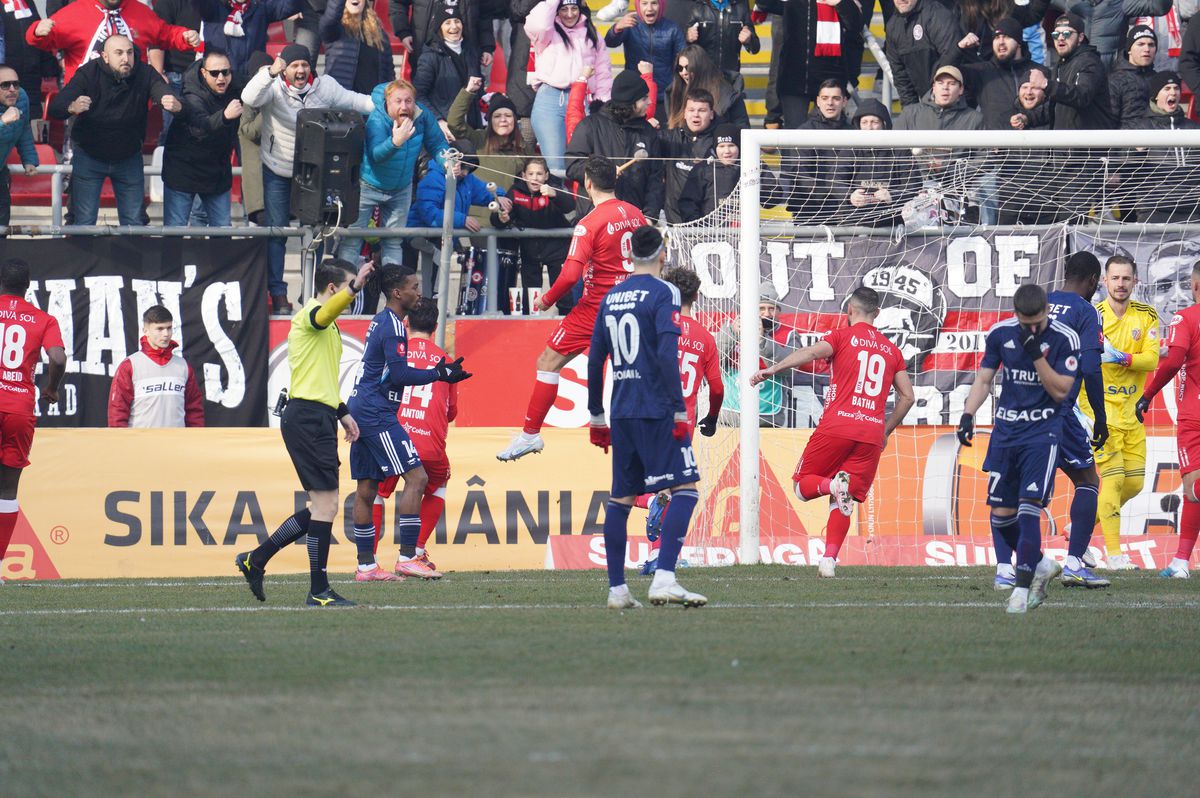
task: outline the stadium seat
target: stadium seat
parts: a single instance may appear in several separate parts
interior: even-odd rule
[[[242,178],[236,174],[232,176],[231,195],[231,203],[242,203]],[[231,165],[236,167],[240,165],[236,149],[231,155]]]
[[[49,174],[40,174],[29,177],[22,174],[12,174],[11,190],[12,204],[28,206],[50,206],[52,202],[52,191],[53,177]],[[57,164],[58,160],[54,151],[49,145],[41,144],[36,146],[39,161],[43,165]],[[7,164],[22,164],[19,154],[15,148],[9,152]]]

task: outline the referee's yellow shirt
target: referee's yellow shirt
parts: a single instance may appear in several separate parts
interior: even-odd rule
[[[289,393],[290,398],[319,402],[335,409],[341,404],[338,379],[342,348],[341,336],[336,321],[322,329],[315,326],[312,319],[315,310],[322,305],[314,298],[308,301],[292,319],[288,339],[288,358],[291,375]]]
[[[1106,299],[1095,304],[1101,315],[1104,338],[1117,350],[1132,355],[1132,364],[1127,367],[1117,363],[1103,363],[1102,368],[1105,391],[1106,412],[1109,426],[1120,429],[1130,429],[1140,426],[1135,413],[1135,404],[1142,395],[1147,376],[1157,368],[1159,357],[1159,316],[1151,305],[1135,301],[1130,302],[1124,314],[1118,317]],[[1093,416],[1084,391],[1080,393],[1080,406],[1089,417]]]

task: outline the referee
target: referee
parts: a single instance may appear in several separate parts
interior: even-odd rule
[[[353,266],[344,260],[328,259],[316,268],[315,279],[317,294],[292,318],[288,341],[288,356],[291,375],[288,400],[282,414],[281,429],[284,442],[302,485],[309,495],[310,507],[290,517],[256,550],[237,555],[236,564],[257,600],[264,601],[263,580],[266,565],[273,555],[305,534],[310,564],[310,590],[306,602],[310,607],[355,606],[330,588],[326,572],[331,535],[339,497],[339,461],[337,449],[337,425],[340,421],[348,442],[358,439],[359,427],[340,398],[338,378],[343,343],[335,319],[348,308],[373,271],[373,263],[367,262],[353,278]]]

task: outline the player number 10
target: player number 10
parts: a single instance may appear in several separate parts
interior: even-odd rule
[[[19,325],[8,326],[0,323],[0,364],[7,369],[15,369],[20,366],[24,358],[24,350],[27,334],[25,328]]]
[[[621,315],[619,319],[611,315],[604,317],[612,346],[613,367],[621,367],[627,364],[631,364],[636,360],[640,345],[640,329],[632,313],[626,313]]]
[[[860,368],[853,393],[868,396],[878,396],[883,388],[883,379],[886,367],[884,358],[878,354],[869,353],[865,351],[858,351],[858,359]]]

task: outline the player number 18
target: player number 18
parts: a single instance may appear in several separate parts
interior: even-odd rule
[[[25,328],[16,324],[9,326],[0,323],[0,364],[7,369],[16,369],[21,365],[25,354],[24,350],[27,334]]]
[[[881,355],[861,351],[857,354],[860,368],[853,393],[868,396],[878,396],[883,389],[883,379],[886,368],[885,360]]]

